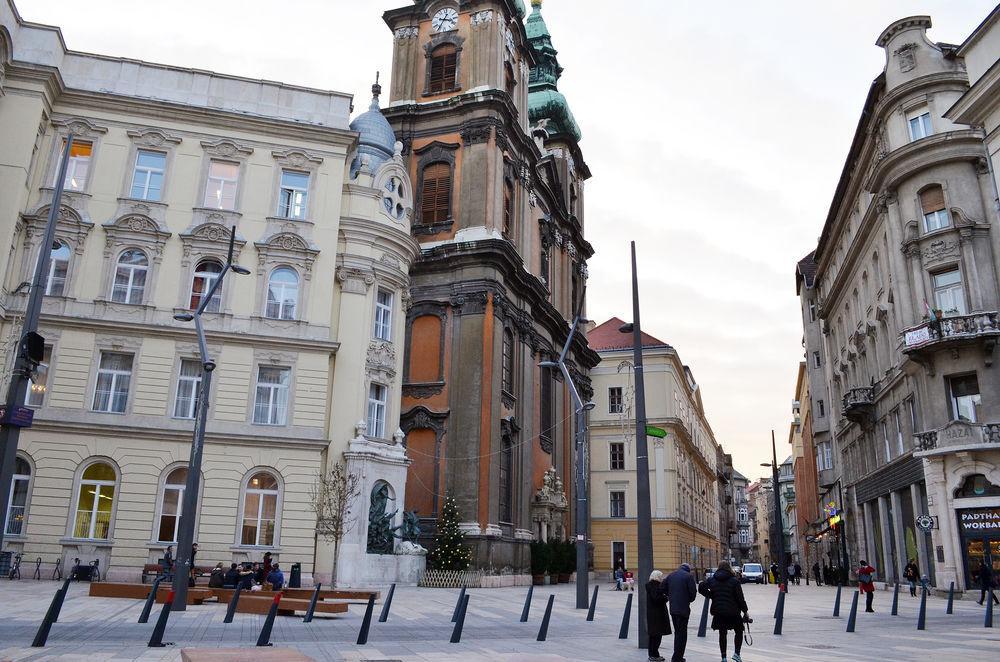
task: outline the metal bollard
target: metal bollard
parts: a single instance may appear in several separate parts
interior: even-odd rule
[[[841,596],[842,586],[838,584],[837,589],[835,603],[833,613],[833,617],[839,617],[840,615]]]
[[[594,620],[594,616],[597,600],[599,587],[595,585],[593,592],[591,601],[589,607],[588,613],[586,621],[591,622]]]
[[[238,584],[229,603],[226,615],[223,622],[226,623],[232,623],[234,618],[242,588],[242,584]]]
[[[175,595],[174,591],[170,590],[167,597],[154,628],[154,630],[148,643],[148,647],[163,647],[171,644],[170,642],[164,643],[162,639]]]
[[[892,606],[891,611],[891,615],[894,616],[898,615],[898,598],[900,586],[896,582],[894,589]]]
[[[316,585],[306,614],[303,620],[304,623],[308,623],[312,621],[322,584],[321,582]],[[387,616],[387,607],[384,611]],[[390,594],[390,600],[391,598],[391,592]],[[395,585],[393,584],[393,589]]]
[[[926,589],[921,592],[921,601],[919,609],[917,630],[926,630],[926,607],[927,591]]]
[[[66,580],[63,586],[57,590],[47,611],[32,643],[32,647],[44,647],[52,624],[56,621],[59,612],[63,601],[65,597],[65,592],[68,588],[69,580]]]
[[[554,598],[554,594],[550,594],[539,631],[536,640],[543,643],[546,639]]]
[[[706,596],[704,600],[702,613],[697,634],[697,637],[703,638],[706,636],[710,599]]]
[[[140,616],[137,622],[141,624],[144,624],[148,622],[149,616],[153,605],[155,601],[156,594],[159,586],[163,578],[158,576],[154,581],[149,595],[147,598]]]
[[[52,621],[54,623],[58,621],[64,601],[68,593],[69,585],[69,577],[64,582],[62,587],[57,593],[58,599]]]
[[[375,598],[375,594],[370,594],[369,600],[359,633],[357,641],[357,645],[363,645],[367,643],[371,621]]]
[[[775,624],[773,634],[781,636],[782,632],[784,605],[786,593],[782,592],[778,596],[776,607]]]
[[[463,586],[456,602],[451,620],[452,624],[456,622],[458,617],[458,614],[466,594],[466,587]]]
[[[450,639],[450,643],[460,643],[469,601],[471,596],[463,595],[461,598],[461,603],[459,606],[457,617],[455,621],[455,625]]]
[[[855,632],[856,620],[859,595],[859,591],[855,590],[853,595],[851,608],[848,621],[846,632],[851,633]]]
[[[984,626],[986,628],[993,628],[993,612],[994,598],[992,589],[988,590],[988,594],[985,617]]]
[[[387,622],[396,584],[391,584],[389,592],[380,614],[378,622],[383,623]]]
[[[629,624],[631,611],[632,600],[634,594],[630,592],[627,597],[623,618],[619,634],[619,639],[627,639],[628,637]]]
[[[527,622],[530,609],[531,601],[533,593],[533,585],[529,585],[529,590],[526,596],[520,619],[520,622]]]
[[[955,583],[951,582],[950,584],[947,603],[946,614],[953,614],[953,607],[954,595]]]
[[[270,638],[274,622],[282,595],[281,591],[276,593],[257,641],[256,646],[261,647],[273,646],[270,642]]]

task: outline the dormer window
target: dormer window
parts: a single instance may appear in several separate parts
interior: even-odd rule
[[[430,59],[429,94],[438,94],[451,90],[457,87],[456,81],[458,56],[457,49],[454,44],[443,44],[432,50]]]

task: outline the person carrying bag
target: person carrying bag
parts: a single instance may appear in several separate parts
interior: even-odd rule
[[[752,622],[749,616],[748,608],[740,582],[735,576],[728,561],[722,561],[712,578],[705,581],[699,586],[699,592],[711,600],[710,612],[713,617],[711,628],[719,632],[719,640],[722,662],[727,662],[727,634],[730,629],[734,632],[734,652],[731,658],[731,662],[743,662],[740,653],[744,640],[745,624]]]

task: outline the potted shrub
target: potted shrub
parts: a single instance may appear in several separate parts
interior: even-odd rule
[[[557,584],[561,565],[561,551],[559,545],[559,541],[551,539],[545,543],[548,550],[549,559],[547,568],[547,572],[550,584]]]
[[[568,583],[571,571],[570,566],[571,561],[569,552],[571,551],[568,547],[568,541],[556,541],[555,544],[558,551],[558,557],[559,561],[557,570],[559,583]]]
[[[549,549],[547,544],[539,542],[532,542],[530,545],[532,583],[535,585],[543,585],[545,582],[545,576],[547,568],[549,564]]]
[[[575,542],[571,540],[565,541],[566,561],[565,570],[567,574],[567,581],[570,581],[573,573],[577,571],[577,565],[576,546]]]

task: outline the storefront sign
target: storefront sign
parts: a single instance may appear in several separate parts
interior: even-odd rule
[[[983,533],[993,533],[1000,534],[1000,507],[992,508],[968,509],[959,511],[959,522],[962,529],[966,534]]]
[[[915,522],[917,529],[923,532],[928,533],[934,529],[934,518],[927,514],[921,514],[916,517]]]
[[[905,344],[908,348],[928,342],[931,340],[931,335],[929,327],[925,325],[905,333]]]

